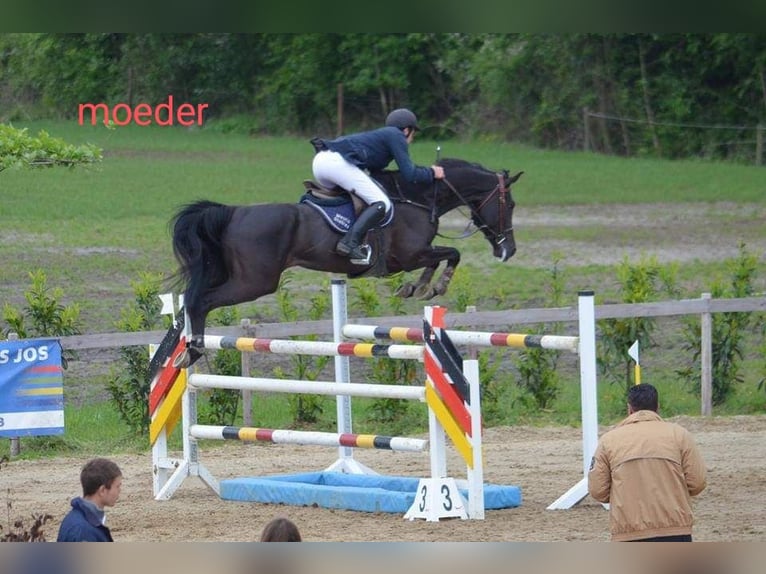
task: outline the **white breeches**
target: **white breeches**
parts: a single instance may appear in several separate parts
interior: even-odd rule
[[[387,213],[391,211],[392,203],[387,196],[367,173],[344,159],[339,153],[331,151],[321,151],[314,156],[312,167],[314,177],[321,186],[331,188],[337,185],[359,196],[365,203],[369,205],[375,202],[383,202]]]

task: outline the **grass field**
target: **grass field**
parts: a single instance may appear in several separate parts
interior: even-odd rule
[[[620,301],[616,262],[653,256],[663,265],[676,265],[682,297],[696,297],[717,279],[725,279],[741,242],[759,257],[755,291],[766,292],[766,168],[708,162],[631,159],[539,150],[501,142],[419,141],[410,150],[417,164],[432,164],[438,142],[443,157],[462,157],[492,168],[526,172],[514,188],[517,255],[503,266],[494,263],[487,243],[479,235],[464,239],[438,239],[439,244],[456,246],[464,256],[453,290],[437,302],[457,311],[459,303],[472,304],[483,310],[547,306],[550,302],[545,290],[555,259],[564,284],[564,305],[574,305],[578,288],[595,288],[598,302]],[[104,163],[88,168],[0,172],[0,269],[0,302],[22,307],[30,271],[40,268],[46,271],[50,286],[63,288],[63,303],[77,302],[82,310],[82,333],[113,332],[121,311],[133,298],[131,283],[146,271],[168,276],[175,269],[167,225],[177,207],[193,199],[206,198],[226,203],[296,202],[302,193],[301,180],[310,177],[311,147],[307,138],[250,137],[197,129],[80,127],[74,122],[41,122],[15,125],[35,132],[41,128],[72,143],[92,142],[104,149]],[[662,340],[670,350],[647,355],[648,375],[667,381],[668,411],[674,414],[696,414],[699,400],[671,384],[680,345]],[[568,384],[552,413],[542,413],[512,404],[519,392],[510,388],[503,422],[578,423],[579,400],[575,386]],[[757,348],[749,349],[747,375],[731,404],[721,408],[721,413],[763,412],[765,393],[756,389],[760,366]],[[110,365],[105,362],[65,377],[68,396],[91,408],[101,396],[98,389]],[[240,307],[238,315],[268,322],[281,320],[273,295]],[[326,289],[330,277],[297,269],[289,273],[295,289]],[[618,386],[603,385],[604,416],[619,417],[622,400]],[[460,234],[466,219],[456,213],[443,220],[441,232],[453,236]],[[407,301],[399,307],[402,314],[422,313],[421,301]],[[377,284],[383,302],[390,294],[385,280]],[[280,424],[285,410],[276,405],[272,424]],[[668,325],[661,336],[677,337],[677,325]],[[121,432],[115,432],[115,448],[123,448]]]

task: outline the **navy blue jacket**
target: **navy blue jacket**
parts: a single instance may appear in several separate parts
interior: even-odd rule
[[[323,140],[327,149],[340,153],[346,160],[360,168],[373,171],[385,169],[391,161],[395,161],[402,176],[411,183],[433,183],[433,172],[431,168],[415,166],[409,156],[407,139],[402,130],[395,127],[384,127],[377,129],[339,137],[333,140]]]
[[[57,542],[113,542],[110,530],[102,524],[101,517],[79,497],[71,500],[72,510],[69,512],[60,525]]]

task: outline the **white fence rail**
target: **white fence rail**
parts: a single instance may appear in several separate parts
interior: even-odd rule
[[[711,415],[712,408],[712,314],[722,312],[766,312],[766,296],[744,298],[712,299],[709,293],[703,293],[699,299],[627,304],[625,303],[595,305],[596,320],[699,315],[701,323],[701,415]],[[476,328],[557,322],[577,322],[577,306],[567,307],[535,309],[519,309],[496,311],[479,311],[463,313],[448,313],[445,319],[447,328],[453,329],[469,327]],[[208,333],[212,335],[275,338],[310,335],[333,336],[333,320],[324,320],[289,323],[269,323],[253,324],[245,319],[240,326],[209,328]],[[63,349],[73,350],[117,348],[126,346],[156,344],[165,335],[165,331],[94,334],[60,337]],[[407,316],[350,318],[349,324],[373,324],[385,327],[422,327],[422,315]],[[243,376],[249,374],[249,364],[243,354]]]

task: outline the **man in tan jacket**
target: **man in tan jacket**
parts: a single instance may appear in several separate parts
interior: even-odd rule
[[[602,436],[592,460],[588,477],[589,494],[596,500],[610,504],[610,528],[613,541],[691,541],[693,519],[690,499],[706,487],[706,469],[697,445],[689,432],[677,424],[664,421],[658,414],[658,393],[651,384],[640,384],[631,388],[628,394],[628,417]]]

